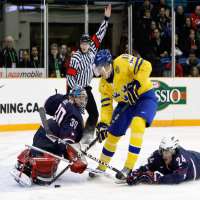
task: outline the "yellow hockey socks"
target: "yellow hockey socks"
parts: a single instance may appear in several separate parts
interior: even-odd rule
[[[131,131],[129,147],[128,152],[127,159],[125,163],[125,167],[129,169],[133,169],[134,166],[137,160],[138,156],[139,155],[143,140],[143,136],[145,128],[145,120],[143,118],[139,117],[135,117],[132,121],[131,126]]]
[[[105,142],[102,152],[100,156],[100,159],[102,162],[109,163],[116,150],[118,141],[119,141],[120,137],[113,136],[112,134],[108,133],[108,136]],[[103,165],[99,164],[98,169],[102,170],[106,170],[107,167]]]

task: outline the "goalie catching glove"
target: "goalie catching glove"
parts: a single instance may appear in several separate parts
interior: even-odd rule
[[[104,141],[106,137],[107,139],[108,131],[108,125],[104,123],[100,122],[100,124],[99,122],[96,128],[96,135],[98,139],[99,143],[102,143],[103,139]]]

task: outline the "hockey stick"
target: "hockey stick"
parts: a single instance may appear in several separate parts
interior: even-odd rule
[[[68,165],[59,173],[48,183],[50,185],[56,181],[63,173],[64,175],[64,172],[68,170],[70,168],[70,164]]]
[[[91,142],[84,150],[86,152],[98,141],[98,137],[97,137],[92,141]]]
[[[30,145],[24,145],[30,149],[32,149],[42,153],[45,153],[52,156],[53,157],[63,161],[69,164],[70,164],[72,163],[68,160],[60,156],[54,154],[50,152],[37,147]]]

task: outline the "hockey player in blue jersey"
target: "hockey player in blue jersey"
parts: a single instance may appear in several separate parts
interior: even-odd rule
[[[135,185],[140,183],[153,184],[177,184],[186,181],[195,180],[200,178],[200,153],[182,148],[179,144],[179,140],[174,137],[166,137],[162,139],[158,150],[154,151],[152,155],[148,158],[148,162],[146,165],[142,166],[138,169],[130,173],[127,179],[127,183],[130,185]]]
[[[48,98],[44,106],[47,114],[53,117],[48,120],[48,124],[51,131],[55,136],[71,144],[67,146],[56,141],[52,140],[52,138],[48,136],[42,126],[38,129],[33,139],[33,146],[37,147],[59,156],[62,156],[70,161],[70,168],[72,172],[79,173],[83,173],[87,166],[86,159],[82,156],[78,155],[77,150],[80,150],[80,146],[79,141],[81,140],[84,126],[83,121],[82,115],[81,115],[84,111],[87,101],[87,95],[85,89],[75,86],[71,91],[68,98],[66,95],[57,94],[52,96]],[[26,149],[17,157],[17,164],[11,173],[17,181],[23,185],[30,185],[31,182],[38,184],[45,184],[52,180],[56,172],[59,161],[58,159],[48,154],[38,152],[34,150]]]

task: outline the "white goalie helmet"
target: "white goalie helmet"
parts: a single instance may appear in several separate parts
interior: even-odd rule
[[[164,137],[161,141],[159,146],[159,150],[162,154],[163,151],[171,151],[172,153],[176,151],[175,150],[179,147],[179,141],[176,137],[172,136],[168,137]]]

